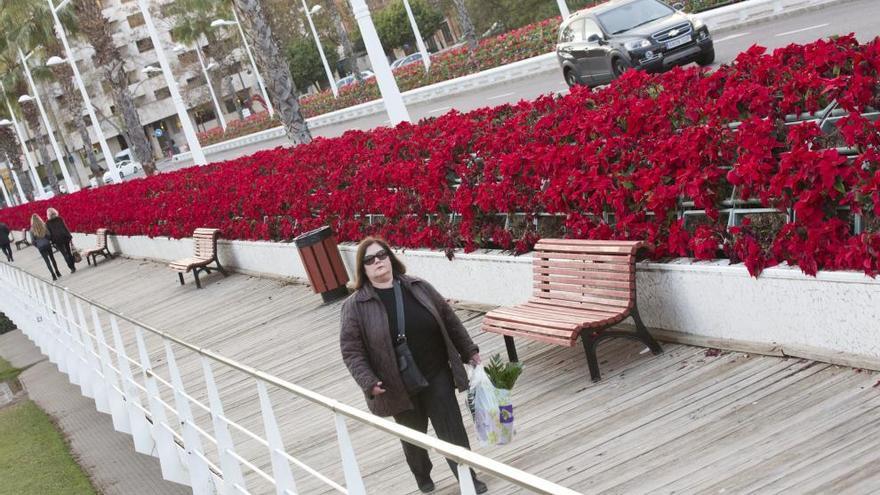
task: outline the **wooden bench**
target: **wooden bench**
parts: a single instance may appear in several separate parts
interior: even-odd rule
[[[81,253],[87,261],[87,265],[97,264],[97,256],[102,255],[105,259],[110,258],[114,258],[108,247],[107,242],[108,231],[104,228],[96,230],[97,243],[96,247],[86,250]]]
[[[661,353],[662,349],[649,333],[640,318],[636,304],[635,266],[636,252],[644,245],[640,242],[624,241],[601,241],[554,239],[543,239],[536,244],[533,254],[533,296],[525,303],[510,307],[501,307],[489,312],[483,320],[482,330],[504,335],[509,358],[513,362],[518,361],[513,337],[520,337],[568,347],[575,346],[580,335],[584,348],[591,377],[594,382],[601,378],[596,351],[598,344],[607,338],[622,337],[638,340],[645,344],[655,355]],[[633,317],[636,328],[635,332],[607,329],[629,317]]]
[[[220,233],[220,229],[203,228],[199,228],[194,231],[193,237],[194,247],[194,253],[192,257],[174,261],[168,266],[178,273],[180,284],[184,285],[184,273],[192,271],[196,282],[197,288],[201,288],[199,276],[199,272],[203,271],[210,274],[212,269],[208,267],[212,262],[216,264],[216,268],[224,277],[228,274],[221,265],[217,256],[217,240]]]
[[[13,231],[13,241],[15,245],[17,251],[20,250],[22,245],[28,246],[32,245],[28,239],[28,231],[29,230],[25,229],[20,231]]]

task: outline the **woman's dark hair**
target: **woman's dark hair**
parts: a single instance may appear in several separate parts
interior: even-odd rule
[[[405,265],[397,258],[393,251],[385,240],[379,237],[374,237],[370,236],[365,238],[359,243],[356,255],[355,289],[360,289],[370,281],[365,272],[365,268],[363,262],[367,248],[374,243],[380,245],[388,254],[391,263],[393,275],[398,275],[406,273]]]

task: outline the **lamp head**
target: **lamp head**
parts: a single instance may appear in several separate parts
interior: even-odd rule
[[[210,26],[212,27],[229,26],[234,25],[237,23],[234,21],[227,20],[221,19],[215,19],[215,20],[211,22]]]
[[[33,101],[34,99],[33,97],[27,94],[26,94],[19,96],[18,101],[19,103],[23,103]]]
[[[9,119],[5,119],[0,120],[0,126],[7,126],[12,125],[12,123]]]
[[[318,4],[316,4],[309,10],[310,14],[314,15],[318,13],[323,9],[322,5]]]

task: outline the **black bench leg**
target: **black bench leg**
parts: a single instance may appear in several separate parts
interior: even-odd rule
[[[194,269],[193,272],[195,280],[196,285],[198,289],[202,289],[198,273],[199,271],[198,269]]]
[[[215,260],[216,262],[217,268],[220,273],[225,277],[229,275],[228,274],[227,271],[223,268],[219,261],[220,260]]]
[[[597,382],[601,380],[601,375],[596,350],[598,343],[598,339],[596,338],[596,334],[591,333],[589,334],[582,333],[581,339],[584,347],[588,366],[592,382]]]
[[[637,307],[633,309],[632,315],[636,328],[636,334],[641,341],[651,350],[654,355],[661,354],[663,351],[660,345],[650,334],[641,319]]]
[[[180,283],[180,285],[185,285],[185,283],[183,273],[178,272],[179,279]]]
[[[507,350],[508,356],[510,362],[519,362],[518,357],[513,337],[505,335],[504,339]]]

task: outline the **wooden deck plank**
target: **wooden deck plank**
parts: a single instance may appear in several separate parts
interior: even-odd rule
[[[873,420],[880,411],[880,392],[874,387],[878,374],[795,360],[730,353],[709,357],[699,348],[667,344],[663,355],[653,356],[636,342],[612,339],[598,348],[604,380],[597,384],[590,383],[582,348],[562,348],[517,338],[517,348],[525,370],[513,393],[518,434],[512,445],[485,448],[475,445],[473,450],[585,493],[719,493],[765,493],[816,492],[867,493],[866,487],[880,486],[880,472],[872,468],[880,451],[880,426]],[[325,305],[307,286],[238,274],[225,278],[216,272],[203,277],[203,289],[197,290],[190,276],[183,287],[165,264],[119,257],[65,275],[59,282],[64,286],[180,338],[364,410],[363,396],[343,365],[338,347],[340,302]],[[343,480],[332,415],[282,391],[269,389],[287,452],[339,482]],[[348,425],[369,493],[388,495],[417,492],[396,440],[349,421]],[[212,367],[228,417],[256,433],[263,433],[254,380],[219,366]],[[207,404],[199,357],[174,346],[176,360],[190,396]],[[506,356],[501,336],[481,332],[482,312],[457,310],[485,358],[497,353]],[[267,450],[234,428],[231,434],[240,452],[271,474]],[[147,335],[147,344],[155,373],[170,381],[164,350],[158,337]],[[432,456],[438,495],[458,492],[443,458]],[[45,267],[34,248],[18,254],[15,265],[44,278]],[[295,465],[293,471],[302,493],[330,493]],[[132,327],[120,324],[128,355],[138,360]],[[520,493],[510,485],[487,478],[492,494]],[[211,434],[213,429],[208,413],[193,407],[197,424]],[[245,468],[252,492],[266,493],[267,484]],[[162,397],[173,407],[174,396],[162,386]],[[465,425],[474,441],[472,419],[465,413]],[[105,336],[110,338],[109,323],[103,320]],[[464,396],[459,393],[459,406],[464,411]]]

